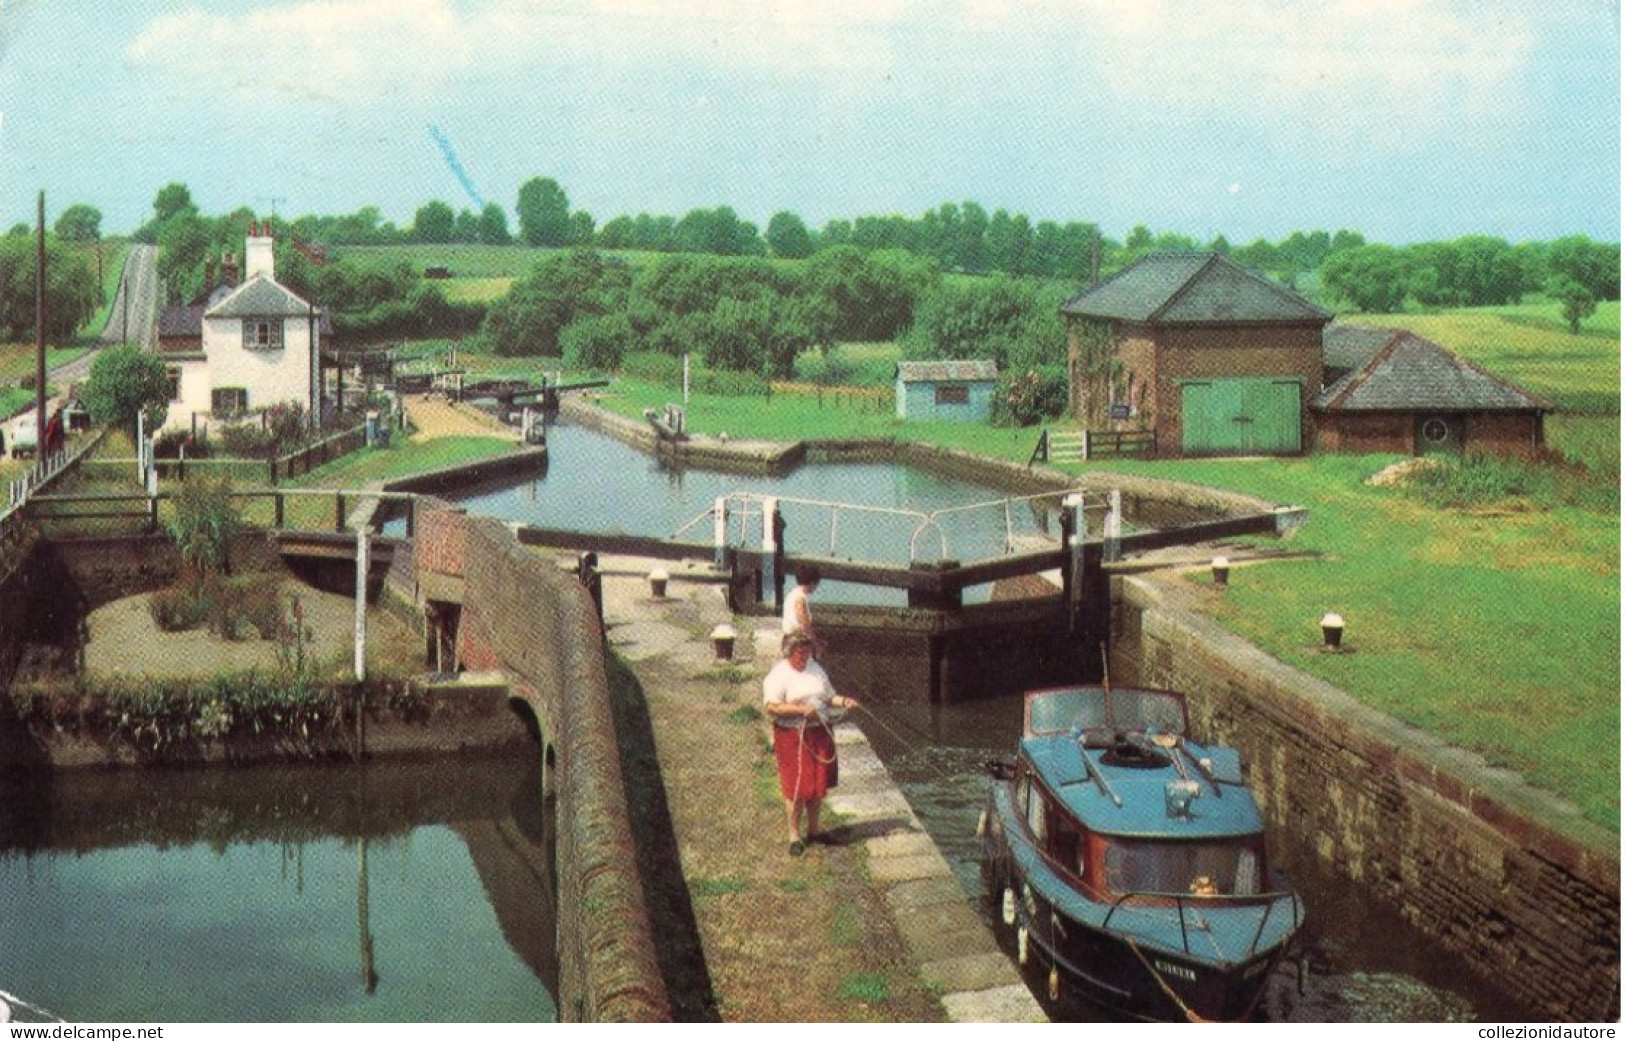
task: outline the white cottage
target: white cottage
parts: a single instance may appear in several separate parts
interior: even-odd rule
[[[200,338],[181,351],[168,347],[161,327],[160,344],[171,374],[172,399],[165,428],[191,428],[202,421],[228,421],[281,403],[296,402],[315,423],[318,415],[322,318],[321,310],[275,281],[272,228],[268,222],[251,225],[244,254],[244,279],[239,286],[214,288],[202,309]]]

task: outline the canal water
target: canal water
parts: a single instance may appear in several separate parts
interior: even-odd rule
[[[84,1022],[530,1022],[555,1020],[550,821],[545,817],[535,754],[489,760],[224,768],[0,777],[0,988],[69,1020]]]
[[[471,512],[547,527],[669,537],[709,509],[717,497],[739,491],[879,506],[924,513],[1001,499],[1006,494],[958,480],[887,464],[811,464],[777,477],[747,477],[673,468],[601,434],[562,422],[549,428],[550,464],[544,476],[489,484],[457,497]],[[1311,852],[1293,850],[1278,840],[1271,854],[1306,899],[1307,923],[1300,955],[1276,974],[1259,1014],[1267,1020],[1306,1022],[1527,1021],[1529,1014],[1473,980],[1466,967],[1348,884],[1320,869]],[[970,895],[980,898],[975,823],[988,789],[987,761],[1011,756],[1020,730],[1021,692],[1006,697],[944,706],[871,705],[856,719]],[[831,552],[828,511],[787,505],[787,543],[798,551],[881,561],[907,561],[916,521],[900,525],[852,515],[842,520]],[[950,543],[946,556],[967,560],[1000,554],[1010,533],[1054,532],[1054,517],[1039,509],[977,509],[941,518]],[[878,602],[872,590],[827,582],[818,592],[821,603]],[[1101,1019],[1100,1011],[1070,1000],[1047,1008],[1058,1019]],[[702,543],[712,530],[708,522],[691,530]],[[1043,1002],[1043,982],[1032,980],[1034,991]]]
[[[784,544],[790,553],[895,564],[946,559],[968,562],[1004,554],[1010,541],[1058,534],[1058,496],[1006,505],[1009,495],[955,479],[889,463],[849,462],[801,466],[779,475],[750,476],[676,467],[605,435],[562,420],[548,426],[549,463],[541,474],[524,480],[500,479],[464,488],[454,497],[471,512],[540,527],[694,541],[697,558],[711,558],[714,524],[707,514],[719,498],[743,492],[780,497]],[[903,591],[830,581],[820,586],[820,599],[830,602],[903,604]],[[761,548],[761,521],[758,515],[732,519],[728,544],[756,550]],[[989,589],[985,586],[967,590],[967,602],[986,601]],[[830,503],[867,508],[833,510]]]

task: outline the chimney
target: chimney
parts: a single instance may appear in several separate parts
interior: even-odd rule
[[[215,287],[215,261],[212,255],[205,255],[204,266],[204,294],[206,298],[212,292]]]
[[[222,255],[220,272],[222,284],[238,285],[241,281],[238,263],[235,254],[227,252]]]
[[[251,279],[262,275],[269,280],[275,280],[273,244],[270,224],[268,220],[262,225],[258,222],[252,222],[245,248],[245,256],[246,278]]]

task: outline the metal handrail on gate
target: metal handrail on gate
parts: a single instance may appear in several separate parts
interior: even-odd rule
[[[1077,491],[1056,490],[927,511],[912,510],[810,499],[773,496],[749,492],[734,492],[720,498],[696,517],[677,528],[670,538],[675,541],[697,526],[708,521],[717,525],[718,502],[723,510],[723,523],[717,526],[719,538],[726,543],[733,524],[737,521],[737,537],[731,544],[744,545],[751,533],[746,522],[763,514],[765,500],[773,499],[776,503],[830,510],[829,555],[835,555],[843,516],[853,513],[879,515],[911,519],[916,522],[909,540],[909,563],[917,562],[919,539],[934,528],[939,536],[939,560],[950,559],[948,534],[940,522],[946,516],[1001,507],[1004,513],[1005,553],[1013,552],[1015,541],[1014,523],[1011,510],[1014,505],[1052,499],[1060,501]],[[1084,503],[1084,510],[1108,514],[1112,508],[1109,499],[1098,493]]]

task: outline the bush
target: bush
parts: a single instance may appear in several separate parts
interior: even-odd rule
[[[680,388],[682,380],[682,359],[669,353],[644,351],[627,354],[623,359],[620,371],[624,376],[661,386]]]
[[[216,434],[225,455],[234,457],[264,459],[277,454],[277,439],[275,434],[256,422],[217,427]]]
[[[691,371],[691,386],[694,391],[721,396],[768,396],[771,392],[771,386],[765,378],[755,373],[722,369],[697,368]]]
[[[1065,415],[1068,403],[1068,389],[1065,369],[1057,367],[1039,367],[1015,374],[1006,374],[999,379],[992,404],[991,421],[997,426],[1030,426],[1045,419]]]

